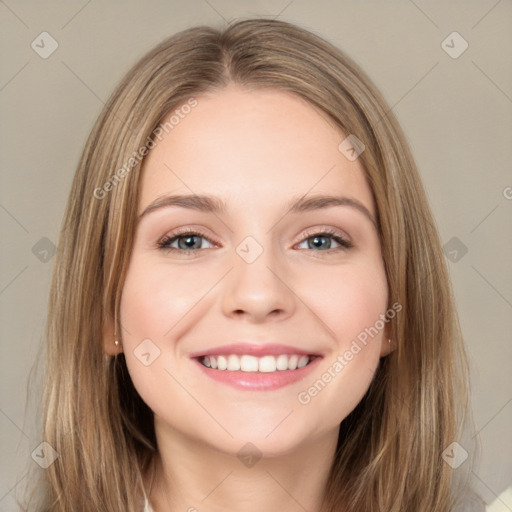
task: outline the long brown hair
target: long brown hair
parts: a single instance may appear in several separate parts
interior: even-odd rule
[[[401,303],[402,311],[391,321],[391,336],[397,348],[382,360],[366,395],[353,412],[341,423],[337,452],[325,494],[324,511],[446,512],[453,509],[456,498],[453,470],[440,455],[452,442],[460,440],[468,404],[468,369],[446,266],[434,221],[417,170],[403,132],[381,94],[355,62],[325,40],[292,24],[258,18],[235,22],[222,31],[209,27],[190,28],[165,40],[142,58],[126,75],[107,102],[91,132],[76,171],[61,230],[50,293],[46,339],[42,438],[60,455],[42,474],[43,496],[37,510],[56,512],[124,512],[142,509],[143,474],[152,469],[156,451],[152,412],[136,393],[127,371],[124,356],[106,357],[103,347],[103,325],[109,317],[119,319],[118,308],[135,233],[143,148],[151,147],[155,129],[174,110],[200,97],[203,92],[222,89],[230,82],[252,88],[271,88],[292,92],[327,114],[345,134],[355,134],[367,147],[359,157],[374,197],[391,303]]]

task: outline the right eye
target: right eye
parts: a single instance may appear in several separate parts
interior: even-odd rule
[[[157,245],[159,249],[166,251],[172,251],[170,252],[178,251],[182,253],[194,253],[199,250],[203,249],[201,239],[206,240],[210,243],[214,243],[204,235],[198,232],[190,230],[185,230],[178,233],[174,233],[163,238]],[[177,243],[177,247],[172,245]]]

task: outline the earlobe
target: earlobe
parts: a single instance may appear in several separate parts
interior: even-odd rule
[[[386,334],[382,337],[381,344],[380,357],[384,357],[388,355],[392,352],[397,348],[395,341],[392,339],[385,333]]]
[[[117,355],[123,352],[120,336],[115,334],[115,328],[114,321],[110,315],[105,321],[103,325],[103,347],[105,354],[112,357]]]

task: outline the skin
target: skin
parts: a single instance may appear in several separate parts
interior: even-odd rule
[[[293,197],[335,194],[359,200],[375,218],[375,206],[359,160],[349,161],[337,148],[345,136],[325,115],[300,98],[279,90],[248,90],[232,84],[223,90],[197,97],[198,105],[151,150],[144,162],[139,214],[155,199],[166,194],[212,194],[224,199],[229,207],[223,215],[175,207],[162,207],[144,216],[139,224],[121,300],[122,348],[114,347],[113,324],[105,330],[105,350],[110,356],[123,349],[133,384],[154,413],[159,454],[157,482],[149,497],[155,511],[260,510],[318,511],[334,453],[340,422],[353,410],[367,390],[381,358],[391,351],[385,326],[307,406],[298,402],[297,395],[311,386],[347,349],[360,332],[373,325],[388,307],[388,289],[377,230],[370,220],[354,207],[340,206],[300,213],[286,213],[286,206]],[[302,381],[273,391],[244,391],[209,379],[189,357],[190,353],[241,340],[283,343],[323,354],[317,369]],[[157,249],[156,243],[182,226],[201,231],[207,238],[198,238],[195,247],[202,247],[192,256]],[[261,245],[263,253],[250,265],[236,253],[236,247],[249,235]],[[143,365],[133,352],[148,337],[161,353],[149,366]],[[248,441],[257,447],[263,456],[253,467],[246,467],[235,455]],[[331,229],[353,242],[354,248],[337,250],[339,244],[328,236],[320,241],[320,249],[311,244],[315,234]]]

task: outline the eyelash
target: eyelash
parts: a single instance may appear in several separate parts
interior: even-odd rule
[[[186,250],[170,247],[170,244],[180,238],[188,236],[198,236],[205,239],[213,244],[216,243],[200,232],[192,230],[184,229],[183,231],[179,231],[165,237],[157,243],[157,248],[163,251],[170,252],[179,252],[183,254],[192,255],[196,254],[198,251],[202,251],[206,249],[196,249]],[[306,233],[300,243],[314,237],[322,237],[331,238],[339,244],[340,246],[333,249],[314,251],[315,252],[325,252],[331,254],[335,252],[348,250],[354,247],[353,243],[332,230],[328,229],[322,231]]]

